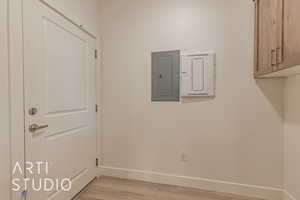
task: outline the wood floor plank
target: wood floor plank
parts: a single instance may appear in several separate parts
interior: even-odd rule
[[[76,200],[263,200],[261,199],[240,196],[231,194],[220,193],[202,190],[198,189],[188,188],[176,186],[151,183],[141,181],[122,179],[110,177],[102,177],[95,181],[82,192]]]

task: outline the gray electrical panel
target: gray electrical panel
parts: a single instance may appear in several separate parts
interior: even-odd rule
[[[154,52],[152,54],[152,101],[179,101],[179,97],[180,93],[179,91],[180,85],[180,53],[179,49],[174,51]]]

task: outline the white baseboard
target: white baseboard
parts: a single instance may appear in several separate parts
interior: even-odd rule
[[[284,190],[283,193],[283,200],[295,200],[297,199],[286,190]]]
[[[101,166],[101,175],[123,178],[138,180],[146,181],[156,183],[176,185],[179,186],[196,188],[213,191],[220,192],[236,194],[245,196],[262,198],[270,200],[282,200],[284,190],[282,189],[270,187],[253,185],[242,184],[231,182],[215,180],[197,177],[190,177],[178,175],[169,174],[147,171],[130,169],[126,169],[107,166]],[[296,200],[294,199],[286,199],[289,200]]]

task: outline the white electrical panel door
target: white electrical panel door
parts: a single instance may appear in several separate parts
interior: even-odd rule
[[[215,54],[210,52],[204,52],[206,53],[186,54],[181,55],[181,96],[186,97],[209,96],[215,96]]]

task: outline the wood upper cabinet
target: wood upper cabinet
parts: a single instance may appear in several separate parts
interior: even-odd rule
[[[256,27],[255,33],[256,38],[255,43],[256,43],[255,52],[255,67],[254,71],[255,77],[272,77],[272,75],[281,76],[279,72],[297,65],[300,65],[300,15],[299,11],[300,5],[300,0],[255,0],[256,6]]]
[[[283,0],[284,14],[284,34],[283,51],[284,60],[283,62],[280,66],[281,70],[283,68],[287,68],[295,66],[300,64],[300,14],[299,10],[300,6],[300,0]]]
[[[282,18],[283,12],[281,4],[283,0],[256,0],[256,54],[255,71],[255,75],[257,76],[270,73],[277,70],[278,66],[278,63],[281,59],[276,56],[281,54],[280,51],[282,51],[282,29],[283,23]]]

